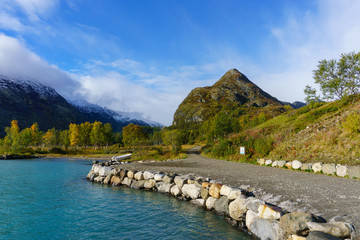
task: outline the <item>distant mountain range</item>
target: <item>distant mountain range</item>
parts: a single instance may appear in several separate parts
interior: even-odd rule
[[[76,123],[100,121],[104,123],[110,123],[115,131],[121,131],[122,127],[126,126],[131,123],[148,126],[161,126],[161,124],[143,119],[139,114],[133,113],[118,112],[89,103],[85,101],[69,101],[57,93],[55,89],[36,82],[23,79],[18,79],[0,75],[0,131],[11,124],[9,123],[14,119],[18,120],[20,128],[29,127],[36,121],[42,130],[50,129],[54,127],[57,129],[67,129],[70,123]]]
[[[289,103],[280,101],[264,91],[251,81],[243,74],[236,69],[231,69],[222,76],[214,85],[207,87],[200,87],[192,90],[179,106],[174,115],[173,125],[175,125],[192,122],[201,122],[205,121],[213,116],[223,108],[226,107],[230,107],[235,108],[241,106],[252,107],[257,108],[270,106],[275,107],[280,107],[285,105],[289,105],[294,108],[299,108],[307,104],[300,102]]]

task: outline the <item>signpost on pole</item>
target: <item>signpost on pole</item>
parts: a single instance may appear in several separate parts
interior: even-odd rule
[[[245,146],[240,146],[240,155],[245,155]]]

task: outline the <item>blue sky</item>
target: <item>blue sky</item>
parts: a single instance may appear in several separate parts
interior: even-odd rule
[[[72,0],[0,0],[0,74],[28,77],[51,86],[67,98],[82,99],[120,111],[141,112],[143,116],[167,125],[171,124],[173,115],[177,107],[192,89],[196,87],[212,85],[229,69],[236,68],[264,90],[281,100],[288,101],[304,100],[303,90],[306,84],[313,84],[312,73],[320,59],[337,58],[343,52],[360,51],[360,19],[358,15],[360,8],[360,0],[332,0],[296,1],[290,0],[266,1],[224,0],[220,1],[206,0],[191,1],[187,0]]]

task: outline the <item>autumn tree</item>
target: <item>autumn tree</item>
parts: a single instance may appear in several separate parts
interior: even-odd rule
[[[98,147],[104,145],[105,141],[105,139],[104,126],[102,122],[96,121],[93,124],[93,126],[90,135],[91,142],[94,146]]]
[[[141,126],[133,124],[129,124],[128,126],[124,127],[123,128],[123,142],[125,146],[137,146],[143,144],[145,144],[144,143],[146,139],[146,135],[143,130]]]
[[[57,145],[57,139],[56,132],[55,128],[51,128],[53,129],[49,129],[43,136],[43,142],[45,145],[49,147]]]
[[[33,137],[31,128],[27,128],[23,129],[20,133],[21,145],[25,147],[26,147],[30,146],[33,142]]]
[[[110,123],[106,123],[105,125],[104,123],[104,130],[105,144],[108,146],[112,144],[113,135],[113,131],[112,127]]]
[[[32,137],[32,145],[37,146],[41,144],[42,136],[41,138],[42,134],[41,131],[39,129],[38,123],[36,122],[29,128],[31,129]]]
[[[67,149],[67,148],[70,144],[69,135],[69,130],[64,130],[60,132],[59,137],[59,143]]]
[[[79,125],[72,123],[69,126],[69,135],[70,145],[73,146],[77,146],[79,145],[80,135],[79,129]]]
[[[91,140],[90,136],[92,128],[93,127],[91,123],[87,122],[83,123],[81,123],[79,127],[79,145],[85,146],[85,147],[90,145],[91,144]]]
[[[175,153],[179,153],[181,149],[182,141],[182,135],[181,130],[177,129],[172,129],[174,130],[163,130],[162,135],[162,139],[165,145],[170,146],[172,147],[172,151]]]

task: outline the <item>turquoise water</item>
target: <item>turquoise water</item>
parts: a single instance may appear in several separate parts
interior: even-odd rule
[[[122,187],[108,187],[88,182],[84,178],[90,169],[89,162],[80,160],[72,161],[65,159],[38,159],[36,160],[5,160],[0,162],[0,239],[251,239],[248,235],[234,229],[221,217],[190,204],[162,194]]]

